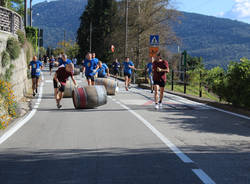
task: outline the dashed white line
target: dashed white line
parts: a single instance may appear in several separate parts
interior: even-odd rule
[[[128,107],[117,100],[115,102],[122,107],[127,110],[132,114],[138,119],[155,134],[159,139],[175,153],[184,163],[195,163],[185,154],[177,147],[166,137],[159,131],[153,126],[145,119],[140,115]],[[204,184],[216,184],[203,170],[199,169],[192,169],[192,170],[201,180]],[[108,98],[110,98],[114,101],[115,100],[111,97]]]
[[[217,184],[201,169],[192,169],[192,170],[201,180],[204,184]]]

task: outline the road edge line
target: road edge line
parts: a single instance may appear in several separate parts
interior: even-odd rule
[[[34,116],[37,111],[37,109],[41,101],[43,90],[44,83],[43,81],[40,85],[39,94],[37,101],[36,99],[36,104],[32,110],[26,115],[21,119],[16,122],[16,124],[3,134],[0,138],[0,145],[4,142],[16,132],[24,125]],[[44,77],[42,73],[42,82],[44,79]]]

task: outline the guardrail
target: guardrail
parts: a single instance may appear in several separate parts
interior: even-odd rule
[[[15,34],[16,34],[17,30],[24,30],[24,28],[22,18],[20,15],[13,11],[8,9],[1,6],[0,7],[0,30],[2,31],[9,32]]]

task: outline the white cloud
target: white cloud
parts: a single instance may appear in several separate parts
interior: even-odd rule
[[[226,12],[223,16],[224,17],[238,20],[243,21],[250,23],[250,0],[234,0],[235,2],[235,3],[230,11]]]
[[[224,17],[225,13],[226,12],[220,12],[218,13],[214,16],[223,17]]]

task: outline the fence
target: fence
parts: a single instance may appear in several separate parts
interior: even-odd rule
[[[186,70],[182,71],[179,71],[171,70],[171,73],[167,76],[172,79],[170,80],[168,80],[168,84],[172,85],[171,86],[171,90],[174,91],[174,87],[178,85],[182,85],[183,87],[183,93],[186,94],[187,92],[187,88],[189,87],[193,87],[198,86],[198,89],[199,97],[202,97],[202,89],[204,85],[203,84],[204,77],[201,71],[199,71],[195,73],[189,74]],[[191,75],[195,75],[196,77],[191,76]],[[194,78],[196,79],[193,79]]]
[[[9,32],[15,34],[16,34],[17,30],[21,29],[22,30],[24,29],[22,19],[20,15],[15,12],[1,6],[0,7],[0,30],[3,31]]]

